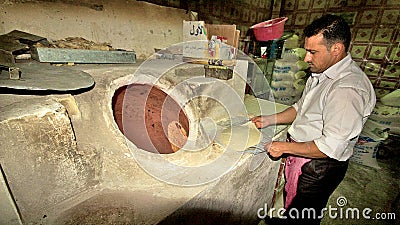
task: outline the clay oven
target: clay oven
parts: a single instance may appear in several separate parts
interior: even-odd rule
[[[133,143],[139,148],[146,151],[164,154],[174,153],[184,146],[189,134],[189,121],[184,111],[174,99],[158,87],[148,84],[131,84],[123,86],[116,90],[112,103],[114,117],[120,131]]]

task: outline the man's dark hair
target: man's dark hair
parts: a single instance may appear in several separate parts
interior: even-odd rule
[[[340,42],[344,44],[345,49],[346,53],[348,51],[351,39],[351,34],[350,29],[346,21],[342,17],[329,14],[327,14],[313,21],[311,24],[304,28],[304,35],[308,38],[318,34],[322,33],[327,43],[327,47],[329,48],[335,43]]]

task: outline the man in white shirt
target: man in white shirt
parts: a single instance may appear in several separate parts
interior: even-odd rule
[[[323,211],[330,196],[343,179],[347,170],[348,162],[353,153],[353,148],[362,130],[363,126],[375,105],[376,99],[373,87],[369,79],[353,60],[348,52],[351,39],[351,34],[349,26],[341,17],[332,15],[326,15],[314,21],[304,29],[306,55],[304,61],[308,63],[312,74],[308,79],[302,96],[299,101],[283,112],[271,115],[252,118],[253,123],[259,128],[277,124],[292,124],[289,129],[290,141],[286,142],[272,142],[263,144],[270,156],[275,158],[286,157],[285,179],[286,177],[285,192],[286,196],[285,203],[286,211],[282,223],[287,224],[293,223],[319,224],[323,215]],[[308,209],[307,213],[302,218],[302,209]],[[315,215],[309,209],[314,209]]]

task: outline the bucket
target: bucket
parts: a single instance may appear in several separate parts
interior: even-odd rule
[[[258,42],[259,41],[265,41],[277,39],[281,37],[283,33],[284,29],[285,21],[289,18],[285,17],[279,17],[281,18],[277,18],[259,23],[254,25],[249,28],[253,29],[254,34]]]

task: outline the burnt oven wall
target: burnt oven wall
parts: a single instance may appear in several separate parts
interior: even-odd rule
[[[120,131],[134,144],[139,148],[151,152],[166,154],[172,153],[182,148],[186,141],[189,134],[189,121],[185,113],[179,105],[174,99],[159,88],[155,86],[147,84],[129,84],[121,87],[115,91],[112,103],[114,118]]]

